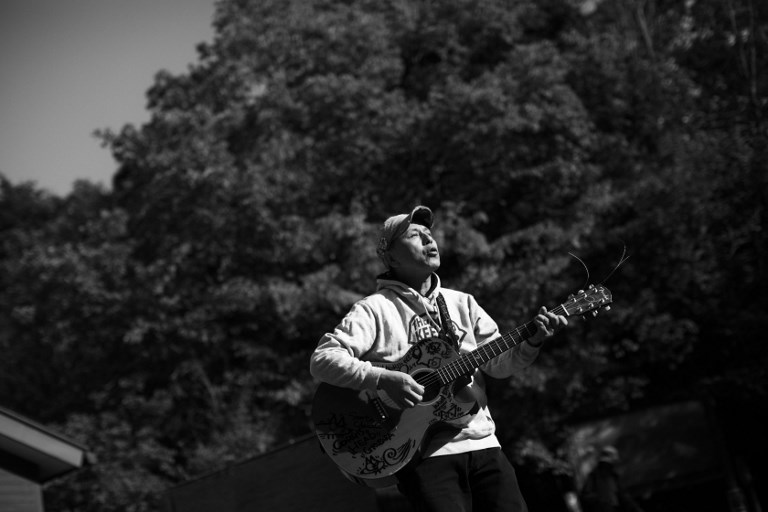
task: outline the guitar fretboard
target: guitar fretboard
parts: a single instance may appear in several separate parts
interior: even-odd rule
[[[503,334],[497,338],[478,347],[474,351],[466,353],[450,363],[442,367],[436,371],[442,385],[448,384],[463,376],[471,374],[477,368],[489,361],[523,342],[535,334],[537,329],[533,321],[529,321],[513,330]],[[551,312],[557,315],[568,314],[563,305],[552,309]]]

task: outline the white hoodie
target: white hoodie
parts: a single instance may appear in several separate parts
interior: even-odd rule
[[[333,332],[324,334],[311,358],[310,369],[313,377],[333,385],[360,390],[365,389],[376,390],[379,377],[384,370],[370,363],[399,361],[413,345],[421,340],[438,336],[441,322],[436,297],[442,292],[455,332],[459,336],[461,353],[473,351],[480,345],[499,336],[498,326],[469,294],[449,289],[441,289],[439,277],[433,273],[434,287],[426,297],[401,282],[382,278],[377,279],[377,291],[355,303]],[[495,425],[488,409],[484,380],[480,372],[475,372],[471,386],[473,395],[478,400],[479,410],[474,414],[460,419],[460,432],[446,431],[432,436],[423,456],[434,456],[458,453],[500,446],[495,434]],[[517,370],[530,366],[540,350],[524,342],[481,366],[483,372],[495,378],[509,377]]]

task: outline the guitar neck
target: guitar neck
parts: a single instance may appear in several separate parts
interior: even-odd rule
[[[537,327],[532,320],[492,340],[483,344],[473,351],[464,354],[450,363],[437,370],[442,386],[448,384],[466,375],[471,374],[474,370],[503,353],[522,343],[536,333]],[[550,311],[557,315],[567,315],[568,313],[565,307],[561,305]]]

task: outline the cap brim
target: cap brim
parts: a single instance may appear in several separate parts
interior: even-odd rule
[[[431,228],[433,224],[434,218],[432,211],[428,207],[424,206],[416,206],[408,216],[408,222],[412,224],[416,224]]]

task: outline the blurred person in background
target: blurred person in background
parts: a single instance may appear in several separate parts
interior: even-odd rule
[[[619,475],[616,466],[620,459],[618,450],[613,446],[608,445],[602,448],[599,454],[598,462],[594,469],[589,473],[581,490],[579,499],[582,512],[642,512],[641,508],[622,489]]]

